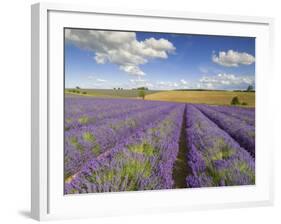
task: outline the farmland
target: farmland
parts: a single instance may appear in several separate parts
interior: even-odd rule
[[[74,89],[66,89],[65,93],[66,92],[68,94],[77,95],[81,95],[94,97],[111,98],[137,98],[139,93],[139,91],[138,90],[120,89],[78,89],[80,90]],[[159,92],[161,91],[155,90],[145,90],[145,94],[147,95]],[[75,90],[74,92],[72,91]]]
[[[247,185],[255,184],[255,110],[251,108],[206,105],[205,92],[197,92],[198,98],[193,100],[195,94],[191,91],[166,91],[147,94],[145,100],[135,99],[138,95],[129,94],[114,98],[104,97],[107,93],[102,92],[101,97],[87,97],[76,94],[65,94],[65,131],[64,168],[65,194],[129,191],[224,186]],[[212,92],[207,100],[209,104],[218,104],[217,101],[228,106],[232,96],[219,97],[219,92]],[[244,93],[233,93],[251,106],[254,106],[254,93]],[[187,94],[193,94],[193,98]]]
[[[253,92],[246,92],[224,91],[160,91],[162,92],[153,93],[146,96],[146,100],[169,101],[188,103],[204,104],[219,105],[229,105],[233,97],[237,96],[241,101],[246,103],[248,107],[255,107],[255,93]]]

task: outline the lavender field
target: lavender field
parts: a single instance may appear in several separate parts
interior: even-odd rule
[[[211,106],[200,104],[191,104],[156,101],[151,101],[136,99],[117,99],[89,97],[70,95],[65,95],[65,127],[64,139],[65,143],[64,156],[65,194],[108,192],[185,188],[227,186],[246,185],[255,185],[255,109],[230,106]]]

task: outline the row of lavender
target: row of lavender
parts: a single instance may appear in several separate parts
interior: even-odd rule
[[[83,99],[84,103],[75,105],[76,111],[71,114],[66,112],[66,119],[69,119],[66,125],[65,138],[65,193],[82,193],[137,190],[152,189],[165,189],[173,187],[172,171],[174,162],[178,152],[178,143],[185,105],[172,103],[123,100],[95,100],[91,99],[87,100]],[[70,98],[66,100],[66,107],[73,107],[73,103],[76,99]],[[98,103],[98,107],[94,108]],[[103,119],[101,123],[101,116]]]
[[[120,116],[133,114],[140,111],[145,107],[146,109],[155,108],[162,104],[145,101],[128,100],[120,99],[114,99],[114,100],[98,98],[93,99],[85,97],[66,96],[65,103],[65,129],[68,130],[72,128],[80,127],[86,124],[100,125],[104,123],[104,121],[110,122],[109,118],[110,119],[116,119]]]
[[[186,121],[187,125],[186,130],[188,154],[188,164],[191,169],[191,173],[187,177],[187,187],[194,187],[229,186],[238,185],[249,185],[255,183],[255,162],[254,158],[255,154],[254,119],[254,110],[241,108],[236,108],[200,105],[187,105]]]
[[[255,152],[255,113],[253,109],[230,107],[183,104],[163,102],[156,102],[136,100],[99,99],[82,97],[67,97],[65,103],[65,194],[139,190],[165,189],[174,188],[174,182],[172,177],[173,167],[178,153],[181,128],[183,119],[186,119],[187,151],[188,162],[191,172],[187,174],[187,187],[195,187],[241,185],[255,184],[255,164],[254,160]],[[182,117],[186,109],[186,118]]]
[[[254,157],[255,157],[255,130],[254,121],[255,117],[254,115],[254,111],[250,110],[249,116],[242,113],[245,111],[245,107],[240,109],[235,107],[234,108],[224,107],[215,107],[204,105],[197,105],[196,107],[206,116],[217,124],[220,128],[224,130]],[[253,124],[249,124],[249,120],[253,120]]]
[[[96,112],[96,115],[91,113],[86,112],[82,115],[84,119],[87,118],[87,120],[83,122],[79,121],[80,117],[75,118],[79,120],[72,123],[78,122],[79,125],[73,126],[65,131],[65,178],[71,177],[80,170],[85,163],[92,158],[95,158],[108,151],[119,143],[120,139],[127,139],[132,133],[142,129],[147,124],[149,124],[153,121],[160,119],[159,114],[164,116],[169,113],[173,105],[174,104],[158,104],[152,108],[146,104],[141,105],[143,108],[138,111],[134,111],[134,113],[129,110],[126,112],[121,108],[125,105],[113,100],[111,102],[108,100],[104,101],[104,105],[110,104],[113,111],[121,111],[121,114],[116,114],[115,117],[109,117],[102,119],[95,119],[95,116],[101,116],[102,112]],[[89,100],[87,107],[91,104],[96,104],[95,100]],[[131,105],[129,101],[127,103],[126,109]],[[101,111],[103,109],[100,104]]]

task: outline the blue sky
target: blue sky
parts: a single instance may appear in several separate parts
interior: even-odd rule
[[[249,84],[254,85],[255,77],[255,39],[250,37],[209,36],[205,35],[174,34],[139,32],[124,32],[91,30],[71,29],[65,29],[65,84],[66,88],[72,88],[78,86],[82,88],[97,88],[108,89],[121,87],[127,89],[145,86],[151,89],[184,89],[188,88],[221,89],[231,90],[236,89],[245,89]]]

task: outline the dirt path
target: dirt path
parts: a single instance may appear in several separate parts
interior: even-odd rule
[[[179,150],[178,155],[176,161],[174,165],[173,172],[173,178],[175,182],[174,187],[177,188],[185,188],[187,187],[186,180],[186,176],[190,173],[190,169],[187,162],[187,153],[186,136],[186,130],[185,132],[186,124],[186,109],[185,109],[183,117],[183,121],[182,125],[180,138],[179,141]]]

